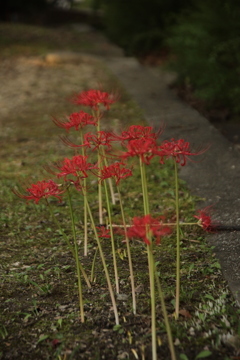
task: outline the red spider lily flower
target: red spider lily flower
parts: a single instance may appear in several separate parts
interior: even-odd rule
[[[71,114],[68,118],[68,121],[66,122],[61,121],[55,118],[53,118],[53,121],[58,127],[65,128],[67,132],[72,128],[75,127],[76,131],[83,128],[88,125],[92,125],[96,126],[98,120],[91,115],[81,110],[82,111]]]
[[[58,163],[53,166],[61,172],[55,174],[58,178],[63,177],[64,177],[65,182],[67,179],[65,178],[69,175],[72,175],[78,178],[87,178],[88,176],[87,171],[92,171],[93,169],[97,169],[97,165],[90,163],[87,162],[88,156],[76,155],[72,157],[72,159],[65,158],[63,161]]]
[[[98,90],[90,89],[91,90],[81,92],[81,93],[76,95],[72,98],[71,102],[75,104],[80,105],[88,106],[92,108],[97,111],[99,109],[99,105],[101,104],[108,110],[110,109],[110,105],[116,102],[119,98],[119,96],[115,93],[109,93]]]
[[[172,137],[171,141],[166,140],[159,146],[157,152],[156,150],[156,155],[159,155],[161,159],[160,162],[163,163],[163,159],[164,157],[168,158],[170,157],[175,158],[177,163],[180,163],[181,166],[184,166],[186,163],[186,159],[190,156],[194,156],[199,155],[205,152],[208,148],[209,147],[199,149],[199,150],[195,152],[191,151],[190,147],[190,143],[182,139],[176,140]]]
[[[57,184],[52,180],[46,180],[48,181],[42,180],[44,181],[39,181],[35,184],[32,184],[31,187],[26,188],[26,192],[29,194],[22,194],[15,190],[13,190],[14,194],[21,198],[28,200],[34,200],[37,205],[38,203],[41,198],[45,198],[46,199],[51,196],[58,198],[61,203],[62,200],[60,196],[65,190],[61,190],[58,184]]]
[[[117,187],[118,186],[121,179],[128,178],[126,177],[132,176],[132,170],[124,167],[123,163],[116,162],[108,166],[104,166],[101,170],[99,177],[100,177],[101,181],[105,180],[105,179],[114,177],[116,182]]]
[[[84,137],[84,141],[82,145],[78,145],[73,143],[66,137],[61,137],[61,139],[64,143],[66,145],[69,147],[76,148],[80,148],[84,147],[89,148],[93,151],[101,146],[107,147],[108,148],[104,150],[110,151],[112,148],[111,142],[116,141],[116,140],[113,134],[109,132],[99,131],[95,134],[91,133],[90,132],[85,134]]]
[[[125,158],[137,156],[141,158],[142,162],[147,164],[148,166],[149,164],[151,159],[154,157],[157,146],[156,144],[156,140],[151,138],[143,139],[145,138],[139,138],[141,139],[134,140],[130,140],[127,145],[127,152],[123,153],[121,156],[122,159],[127,159]]]
[[[99,148],[101,146],[107,147],[107,149],[108,151],[112,149],[112,142],[115,141],[114,137],[111,132],[99,131],[95,134],[91,133],[86,133],[84,136],[84,143],[83,145],[87,147],[92,149],[92,151]]]
[[[83,186],[82,181],[81,182],[82,178],[78,179],[80,178],[76,179],[78,180],[68,179],[69,183],[73,185],[77,191],[82,192],[84,190],[85,193],[87,189],[87,188]]]
[[[127,234],[129,238],[136,238],[141,239],[148,245],[150,245],[149,235],[155,237],[157,246],[160,242],[160,237],[171,233],[171,229],[167,226],[163,226],[161,221],[158,220],[151,217],[151,215],[145,215],[147,216],[139,217],[134,217],[133,220],[133,225],[127,230]]]
[[[105,226],[99,226],[101,227],[96,226],[97,229],[99,229],[98,236],[101,238],[111,238],[110,231],[110,230],[105,228]]]
[[[161,133],[162,133],[162,129],[159,129],[156,133],[152,132],[153,130],[154,129],[150,126],[133,125],[129,127],[130,128],[126,131],[123,131],[121,135],[118,136],[118,139],[122,141],[122,144],[127,141],[141,139],[151,139],[156,140]]]
[[[209,212],[210,206],[207,207],[201,210],[198,210],[199,215],[194,215],[195,218],[198,219],[198,225],[202,227],[205,231],[209,232],[213,232],[215,227],[216,227],[216,224],[213,224],[211,217],[209,214]]]

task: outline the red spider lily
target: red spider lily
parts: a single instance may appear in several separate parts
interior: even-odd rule
[[[61,140],[68,146],[74,148],[80,148],[85,147],[89,148],[93,151],[101,146],[107,147],[107,151],[110,151],[112,148],[111,142],[115,141],[116,140],[114,135],[109,132],[99,131],[95,134],[91,133],[90,132],[85,134],[84,137],[84,141],[82,145],[78,145],[73,143],[66,137],[61,137]]]
[[[95,228],[99,229],[98,236],[101,238],[111,238],[110,231],[111,230],[107,229],[103,226],[98,227],[98,226]]]
[[[150,245],[150,241],[148,237],[150,234],[150,236],[154,236],[156,239],[157,246],[160,242],[160,237],[171,233],[171,229],[167,226],[163,226],[161,222],[161,221],[158,220],[151,217],[151,215],[146,215],[142,217],[134,217],[133,220],[133,225],[127,230],[127,234],[129,238],[136,238],[141,239],[148,245]]]
[[[111,142],[115,141],[114,140],[112,133],[103,131],[99,131],[95,134],[91,133],[86,133],[84,136],[84,146],[85,146],[92,149],[92,151],[99,148],[101,146],[107,147],[107,150],[111,150],[112,148]]]
[[[62,200],[60,196],[65,190],[61,190],[59,186],[52,180],[47,180],[49,181],[42,180],[44,181],[39,181],[35,184],[32,184],[31,187],[26,188],[27,195],[19,193],[18,191],[14,190],[13,189],[14,194],[21,198],[28,200],[34,200],[37,205],[39,201],[42,197],[43,198],[47,199],[48,197],[53,196],[59,199],[60,203]]]
[[[162,133],[162,129],[159,129],[156,133],[152,132],[153,128],[150,126],[133,125],[129,127],[130,128],[126,131],[123,131],[121,135],[117,136],[120,141],[121,139],[122,143],[123,143],[127,141],[141,139],[151,139],[156,140],[158,136]]]
[[[210,206],[207,207],[201,210],[198,210],[199,215],[194,215],[195,218],[199,220],[198,222],[199,226],[201,226],[205,231],[209,232],[213,232],[213,231],[216,226],[212,222],[211,217],[209,214],[209,212]]]
[[[81,110],[82,111],[71,114],[68,118],[68,121],[66,122],[61,121],[57,119],[53,118],[53,121],[58,127],[65,128],[67,132],[72,128],[75,127],[76,131],[83,128],[88,125],[92,125],[96,126],[98,120],[91,115]]]
[[[91,90],[81,92],[81,93],[76,95],[72,98],[71,102],[75,104],[80,105],[88,106],[92,108],[97,111],[99,109],[99,105],[101,104],[108,110],[110,109],[110,105],[116,102],[119,98],[119,96],[115,93],[109,93],[98,90],[90,89]]]
[[[124,159],[131,157],[137,156],[140,157],[143,163],[149,164],[151,159],[154,157],[157,146],[156,144],[156,140],[151,138],[142,138],[134,140],[130,140],[127,145],[127,152],[124,153],[120,156]]]
[[[108,166],[104,166],[101,170],[99,177],[100,177],[101,181],[105,180],[105,179],[114,177],[116,182],[117,187],[121,179],[128,178],[126,177],[132,176],[132,170],[124,167],[123,163],[116,162]]]
[[[176,140],[172,137],[171,141],[165,140],[158,148],[158,149],[155,154],[160,156],[161,159],[160,162],[163,163],[163,159],[164,157],[168,158],[170,157],[175,158],[177,163],[180,163],[183,167],[186,163],[186,161],[189,156],[194,156],[199,155],[205,152],[208,148],[208,147],[200,149],[199,150],[195,152],[191,151],[190,147],[190,143],[182,139]]]
[[[87,171],[92,171],[93,169],[97,169],[97,165],[90,163],[87,162],[88,156],[76,155],[72,157],[72,159],[65,158],[63,161],[58,163],[53,166],[61,172],[55,174],[58,178],[63,177],[66,182],[66,178],[68,175],[72,175],[78,178],[87,178],[88,176]]]

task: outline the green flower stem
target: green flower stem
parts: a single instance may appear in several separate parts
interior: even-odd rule
[[[182,226],[194,226],[196,225],[202,227],[200,223],[199,225],[199,220],[198,222],[188,223],[184,223],[186,222],[178,223]],[[175,226],[178,224],[174,223],[162,223],[163,226]],[[120,228],[122,227],[124,228],[124,225],[118,225],[114,225],[114,224],[111,226]],[[126,224],[125,226],[127,227],[131,227],[133,225],[129,224]],[[152,226],[154,226],[153,224]]]
[[[176,295],[175,314],[175,318],[178,319],[179,317],[180,289],[180,233],[179,212],[179,193],[178,174],[178,170],[177,163],[174,159],[175,184],[175,188],[176,218]]]
[[[149,203],[148,192],[147,185],[146,172],[146,168],[145,163],[142,163],[143,167],[142,165],[143,180],[144,190],[144,194],[146,201],[146,214],[144,215],[150,214]]]
[[[147,226],[146,231],[147,237],[150,243],[147,247],[148,260],[149,272],[150,290],[151,298],[151,315],[152,321],[151,319],[152,339],[152,360],[157,360],[157,349],[156,328],[156,324],[155,301],[155,285],[154,278],[155,270],[155,266],[153,262],[152,251],[152,241],[151,230],[150,232]],[[149,205],[148,193],[146,176],[145,165],[141,158],[140,159],[140,163],[141,177],[143,197],[144,208],[144,212],[145,216],[149,214],[150,214]]]
[[[72,253],[72,254],[75,259],[75,251],[70,242],[68,238],[64,232],[54,213],[50,204],[46,198],[46,202],[53,220],[57,226],[61,234],[67,243],[67,244],[69,248]],[[79,265],[80,271],[81,271],[84,278],[89,289],[90,287],[91,289],[91,285],[88,278],[86,273],[80,262],[79,261]]]
[[[76,231],[74,217],[73,211],[71,198],[70,194],[69,189],[67,189],[67,193],[69,204],[70,213],[72,225],[72,229],[74,241],[75,253],[76,265],[77,269],[78,283],[79,301],[80,309],[80,318],[82,323],[84,323],[84,310],[83,303],[82,292],[81,275],[79,265],[78,246],[76,236]]]
[[[102,192],[102,187],[100,182],[98,182],[98,192],[99,210],[99,223],[100,225],[103,224],[103,209]],[[98,150],[98,164],[99,170],[98,175],[100,174],[101,170],[101,160],[100,147]],[[98,118],[97,131],[100,131],[99,111],[99,109],[96,113],[96,117]]]
[[[119,319],[116,302],[115,299],[109,275],[105,260],[101,245],[96,228],[92,214],[88,201],[89,200],[86,200],[87,204],[87,207],[90,219],[95,236],[98,246],[100,255],[104,269],[106,278],[108,285],[110,295],[112,302],[115,318],[116,325],[119,325]]]
[[[113,189],[112,178],[108,178],[108,182],[111,196],[113,206],[114,205],[116,204],[116,201]],[[105,166],[108,166],[108,164],[107,157],[106,159],[104,148],[103,150],[103,154]]]
[[[155,308],[156,310],[155,301],[155,284],[154,280],[155,270],[155,266],[152,251],[153,250],[149,248],[149,244],[147,246],[149,249],[148,254],[149,252],[149,267],[150,273],[149,271],[150,279],[150,284],[151,304],[151,322],[152,342],[152,360],[157,360],[157,347],[156,326],[156,313]],[[150,242],[150,244],[152,244],[151,233],[150,231],[148,235],[148,239]]]
[[[86,200],[84,196],[84,256],[87,256],[88,248],[88,231],[87,214],[87,209]],[[83,184],[84,188],[86,188],[86,183],[87,179],[85,178],[84,177]]]
[[[88,247],[87,249],[88,241],[88,232],[87,215],[87,211],[86,200],[84,196],[84,256],[87,256]],[[83,132],[81,127],[80,129],[80,137],[81,143],[82,145],[84,141],[83,136]],[[87,179],[85,178],[84,177],[83,182],[84,189],[86,189],[86,187]],[[82,149],[82,156],[85,156],[85,150],[83,146]]]
[[[174,347],[173,343],[172,334],[170,326],[168,319],[163,292],[162,290],[160,281],[158,276],[154,258],[152,253],[152,259],[155,269],[155,277],[157,285],[159,296],[160,300],[166,328],[168,339],[169,347],[171,355],[171,360],[176,360],[176,356]]]
[[[98,198],[99,204],[99,223],[100,225],[103,224],[103,210],[102,193],[102,188],[100,182],[98,184],[98,194],[99,200]],[[98,154],[98,163],[99,169],[101,166],[101,157],[99,152]],[[98,171],[100,172],[102,170]]]
[[[134,276],[132,262],[131,253],[130,248],[129,239],[127,235],[127,230],[125,216],[123,206],[122,199],[119,186],[117,186],[119,201],[122,217],[123,224],[125,233],[127,250],[129,265],[130,278],[131,282],[132,296],[133,309],[133,313],[136,314],[136,298],[135,289]]]
[[[116,257],[116,252],[115,248],[113,231],[112,224],[112,217],[110,204],[108,192],[106,180],[104,180],[104,186],[106,198],[108,215],[110,228],[111,241],[112,249],[113,262],[115,278],[116,289],[117,295],[119,292],[119,281],[117,264]]]
[[[140,165],[141,179],[142,189],[143,197],[144,213],[145,215],[149,214],[149,209],[148,198],[148,194],[146,192],[146,188],[145,184],[146,180],[144,168],[144,163],[143,163],[141,158],[139,158],[140,160]]]
[[[113,189],[112,179],[110,178],[106,179],[108,180],[109,187],[112,201],[112,204],[115,205],[116,203],[115,195]]]
[[[90,281],[92,282],[94,281],[94,277],[95,267],[96,259],[98,251],[99,248],[97,247],[95,252],[92,264],[91,273]]]
[[[150,214],[149,207],[149,203],[147,187],[147,182],[146,178],[145,165],[140,156],[140,164],[141,178],[142,188],[143,198],[144,210],[144,214],[145,216],[149,214]],[[154,287],[152,286],[154,285],[150,282],[152,281],[151,270],[150,263],[151,265],[150,253],[152,250],[152,244],[151,242],[149,246],[147,246],[148,261],[149,265],[149,272],[150,288]],[[148,228],[146,228],[146,234],[148,234]]]

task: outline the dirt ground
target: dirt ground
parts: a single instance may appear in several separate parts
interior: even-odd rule
[[[2,122],[7,118],[15,118],[24,112],[28,114],[32,112],[38,113],[39,109],[46,105],[46,114],[49,108],[55,109],[55,111],[60,112],[65,104],[66,97],[76,92],[82,91],[86,85],[94,88],[98,85],[95,79],[100,77],[96,75],[96,62],[89,58],[78,56],[78,63],[71,63],[71,58],[69,63],[62,63],[54,62],[54,57],[49,57],[50,60],[39,57],[5,59],[0,64],[0,79],[1,83],[0,96],[0,113]]]

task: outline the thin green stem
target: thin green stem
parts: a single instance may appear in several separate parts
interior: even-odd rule
[[[49,210],[53,220],[57,226],[61,234],[67,243],[67,244],[69,248],[72,253],[72,254],[75,259],[75,251],[68,238],[64,232],[54,213],[50,204],[47,199],[45,199]],[[87,275],[80,262],[79,261],[79,265],[80,271],[81,271],[84,278],[89,289],[90,287],[91,289],[91,285],[87,276]]]
[[[130,277],[131,283],[132,295],[133,313],[136,314],[136,298],[135,289],[134,276],[132,262],[131,252],[130,248],[129,239],[127,235],[127,230],[125,216],[123,206],[122,199],[119,186],[117,186],[118,195],[119,199],[120,208],[121,210],[122,218],[125,234],[127,250],[129,266]]]
[[[110,295],[112,302],[115,318],[116,325],[119,325],[119,319],[116,302],[115,299],[111,283],[107,267],[101,245],[96,228],[91,210],[89,204],[87,199],[87,207],[90,219],[95,236],[98,246],[100,255],[104,269],[106,278],[108,285]]]
[[[149,272],[150,290],[151,298],[151,314],[152,322],[151,320],[152,338],[152,360],[157,360],[157,352],[156,329],[156,324],[155,301],[155,287],[154,276],[155,270],[152,255],[152,240],[151,231],[149,231],[149,229],[147,225],[146,226],[146,234],[148,239],[150,243],[147,247],[148,260]],[[140,156],[140,163],[141,177],[143,197],[144,207],[144,212],[145,216],[149,214],[150,214],[149,205],[148,193],[147,186],[146,173],[145,169],[145,165]]]
[[[145,163],[143,161],[142,165],[143,181],[144,190],[146,205],[146,214],[144,215],[150,214],[149,203],[148,191],[147,186],[146,169]]]
[[[169,347],[171,355],[171,359],[174,360],[176,360],[176,356],[174,347],[173,343],[172,334],[169,322],[165,304],[164,295],[162,290],[160,281],[158,275],[157,270],[155,265],[155,261],[153,256],[152,254],[153,259],[153,263],[155,268],[155,277],[157,285],[159,296],[160,300],[166,328],[168,339]]]
[[[97,247],[95,252],[92,264],[91,273],[90,281],[92,282],[94,281],[94,277],[95,267],[96,259],[99,248]]]
[[[156,327],[156,317],[155,290],[155,284],[154,280],[155,270],[155,266],[152,251],[149,247],[149,267],[150,273],[149,271],[150,279],[150,284],[151,304],[151,322],[152,342],[152,360],[157,360],[157,346]],[[148,237],[149,242],[150,240],[150,244],[152,244],[151,233],[149,231]]]
[[[88,241],[88,232],[87,215],[87,211],[86,200],[84,196],[84,256],[87,256],[88,247],[87,249]],[[83,132],[81,127],[80,129],[80,140],[82,145],[84,141],[83,136]],[[83,182],[84,189],[86,189],[87,181],[86,177],[85,179],[84,177]],[[83,146],[82,149],[82,156],[85,156],[85,150]]]
[[[200,226],[199,224],[199,220],[198,222],[188,223],[183,222],[179,223],[180,226],[196,226],[194,225]],[[161,223],[162,226],[176,226],[177,224],[175,223]],[[124,227],[123,225],[113,225],[113,227],[117,227],[120,228],[118,227],[122,228],[121,227],[125,228]],[[133,225],[129,224],[126,224],[126,227],[130,227]],[[154,224],[151,226],[155,226]],[[146,225],[141,225],[144,226]],[[157,224],[156,226],[158,226]]]
[[[113,187],[112,178],[108,178],[108,182],[111,196],[112,200],[112,204],[115,205],[116,203],[116,201],[114,192]],[[103,154],[105,166],[107,167],[109,166],[108,164],[107,157],[106,159],[104,148],[103,150]]]
[[[144,214],[146,215],[148,214],[147,195],[145,192],[146,192],[145,183],[144,185],[145,181],[145,173],[143,169],[144,165],[144,163],[143,163],[141,158],[139,158],[140,162],[141,181],[142,186],[143,200],[144,210]]]
[[[111,241],[112,249],[113,262],[115,278],[116,290],[117,293],[119,293],[119,281],[117,264],[116,257],[116,253],[114,239],[112,224],[112,217],[110,204],[108,192],[106,180],[104,180],[104,186],[106,198],[108,215],[110,228]]]
[[[69,204],[70,213],[72,226],[72,230],[74,242],[75,252],[75,257],[77,270],[78,284],[79,299],[80,311],[80,318],[82,323],[84,323],[84,310],[83,303],[82,292],[81,275],[79,265],[78,246],[76,236],[76,230],[74,216],[72,205],[71,197],[70,194],[69,189],[67,189],[67,193]]]
[[[103,224],[103,209],[102,192],[102,187],[100,182],[98,182],[98,192],[99,210],[99,223],[100,225]],[[99,147],[98,150],[98,164],[99,170],[98,175],[100,175],[102,165],[101,164],[101,159],[100,148],[102,147]],[[98,119],[97,129],[98,133],[100,130],[100,122]],[[99,120],[99,115],[97,111],[96,115]]]
[[[141,180],[143,197],[144,209],[144,214],[145,216],[149,214],[149,204],[147,187],[146,174],[145,169],[145,165],[140,156],[140,164]],[[152,288],[153,284],[151,283],[152,279],[150,265],[151,262],[150,257],[150,253],[152,250],[152,245],[151,242],[149,246],[147,246],[148,261],[149,265],[149,272],[150,288]],[[148,227],[146,224],[146,234],[148,234],[149,230],[148,231]]]
[[[179,212],[179,191],[178,174],[178,170],[177,163],[174,159],[175,184],[175,192],[176,222],[176,297],[175,312],[175,316],[177,320],[179,317],[179,313],[180,293],[180,233]]]

